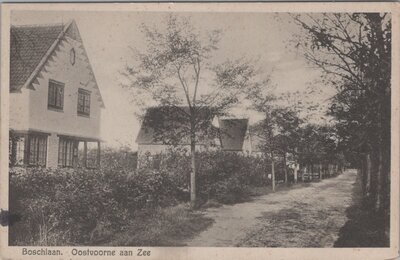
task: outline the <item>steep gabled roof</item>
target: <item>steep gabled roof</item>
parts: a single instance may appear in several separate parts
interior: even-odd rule
[[[32,82],[34,81],[53,54],[56,52],[57,48],[65,38],[67,36],[82,43],[82,47],[85,54],[87,56],[77,27],[75,22],[73,20],[65,25],[61,24],[41,25],[15,26],[11,26],[10,33],[10,92],[20,91],[24,87],[34,89]],[[98,90],[98,98],[103,108],[104,107],[104,103],[89,61],[88,61],[90,73],[91,72],[95,86]]]
[[[219,122],[220,134],[222,150],[229,151],[242,151],[248,125],[248,119],[220,119]]]
[[[10,90],[16,90],[22,87],[37,67],[42,59],[50,49],[56,40],[60,38],[64,28],[64,26],[60,24],[55,25],[37,26],[11,26],[10,37]]]
[[[263,133],[263,126],[261,122],[259,122],[250,126],[249,127],[249,133],[252,152],[262,152],[263,150],[263,146],[264,146],[266,142],[265,137]]]
[[[147,109],[140,129],[136,141],[139,144],[190,144],[190,136],[189,132],[190,126],[189,107],[158,106]],[[203,144],[211,140],[214,133],[213,130],[212,121],[214,117],[214,114],[211,108],[204,107],[198,110],[197,124],[201,125],[196,133],[197,137],[198,143]]]

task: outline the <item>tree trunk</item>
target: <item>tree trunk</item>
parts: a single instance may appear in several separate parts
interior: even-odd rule
[[[366,160],[365,175],[366,180],[365,181],[365,194],[367,197],[370,196],[371,188],[371,171],[372,167],[371,160],[371,154],[369,153],[366,154]]]
[[[367,163],[366,162],[366,153],[364,157],[363,155],[360,159],[360,164],[358,168],[357,167],[357,172],[358,174],[361,178],[361,185],[363,196],[366,197],[366,185],[367,181],[366,168]]]
[[[272,152],[271,153],[271,173],[272,185],[272,189],[275,193],[275,169],[274,156]]]
[[[286,163],[286,152],[284,152],[283,157],[284,171],[285,183],[288,183],[288,173]]]
[[[297,181],[298,175],[297,177],[298,173],[298,168],[297,170],[298,165],[296,161],[295,163],[294,170],[294,183],[297,183]]]
[[[322,165],[323,164],[319,163],[319,179],[322,180]]]
[[[196,201],[196,158],[195,139],[195,133],[191,133],[191,165],[190,184],[190,196],[191,206],[192,208],[195,207]]]
[[[380,146],[378,149],[378,166],[377,173],[376,198],[375,207],[376,211],[379,211],[381,209],[382,197],[382,170],[383,162],[382,149]]]

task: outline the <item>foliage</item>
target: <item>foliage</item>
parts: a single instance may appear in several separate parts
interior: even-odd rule
[[[257,157],[246,156],[233,152],[231,153],[219,151],[211,151],[207,152],[198,152],[197,156],[198,160],[197,164],[198,174],[197,176],[198,194],[202,202],[213,199],[222,203],[233,203],[245,199],[249,187],[267,186],[269,182],[268,177],[268,166],[271,162],[263,157],[255,158]],[[189,172],[191,162],[190,153],[180,150],[171,150],[161,155],[159,168],[169,173],[181,192],[180,195],[187,199],[188,184],[190,179]],[[232,199],[227,199],[223,197],[229,197]]]
[[[10,170],[10,199],[12,207],[9,211],[22,216],[22,226],[16,225],[27,232],[23,235],[34,241],[38,241],[45,244],[54,243],[77,243],[90,240],[91,232],[98,226],[117,225],[123,221],[124,214],[115,215],[114,212],[118,211],[118,204],[112,199],[109,188],[103,181],[102,175],[95,175],[93,171],[80,170],[73,172],[69,170],[52,170],[37,168],[33,168],[18,173]],[[53,230],[59,231],[61,237],[66,241],[46,241],[46,238],[50,235]],[[11,239],[16,241],[25,239],[22,237],[15,237]],[[19,232],[11,232],[16,236]]]
[[[166,176],[159,172],[144,171],[129,177],[124,172],[100,172],[68,169],[57,170],[12,168],[10,174],[10,197],[11,213],[21,216],[21,220],[10,227],[10,245],[62,246],[69,245],[114,245],[118,246],[161,245],[190,236],[211,224],[212,220],[190,211],[187,206],[181,205],[170,207],[165,206],[176,205],[176,200],[173,190],[175,186]]]
[[[333,13],[331,14],[309,15],[295,15],[294,20],[302,28],[304,33],[297,36],[298,47],[305,53],[305,57],[324,72],[324,78],[326,83],[336,88],[336,95],[332,98],[330,114],[337,119],[337,132],[340,149],[350,162],[362,171],[364,182],[363,188],[365,195],[374,197],[376,210],[385,211],[388,216],[390,189],[389,179],[390,171],[390,158],[391,78],[391,13]],[[373,158],[371,166],[368,158]]]
[[[12,243],[35,243],[47,245],[96,243],[99,238],[104,238],[122,229],[125,225],[128,218],[137,211],[148,208],[171,205],[175,203],[174,184],[168,179],[168,175],[158,172],[144,172],[136,173],[130,178],[126,171],[110,169],[102,171],[81,169],[52,169],[31,168],[27,169],[10,169],[10,212],[22,216],[22,221],[13,228],[11,239]],[[46,237],[53,237],[53,241],[48,241]],[[54,231],[58,238],[54,238]]]
[[[191,23],[190,19],[173,15],[165,16],[164,28],[142,24],[142,32],[147,42],[146,48],[136,52],[134,61],[129,61],[123,74],[126,78],[126,82],[123,86],[131,90],[138,104],[143,107],[148,106],[142,100],[152,100],[159,107],[166,107],[168,111],[163,113],[165,118],[161,120],[152,120],[153,124],[154,135],[164,138],[168,135],[175,145],[185,139],[190,146],[192,159],[191,168],[191,200],[193,204],[196,199],[196,146],[199,134],[209,131],[209,120],[204,120],[204,111],[212,110],[209,116],[224,115],[230,107],[238,103],[249,89],[265,86],[268,79],[259,79],[259,71],[255,66],[253,62],[243,58],[234,61],[230,60],[217,64],[212,59],[217,49],[221,33],[220,29],[206,32],[199,32]],[[205,81],[204,78],[212,78],[210,82]],[[174,122],[179,122],[179,128]],[[139,64],[134,64],[136,60]]]
[[[336,128],[325,125],[321,125],[307,124],[301,128],[300,135],[299,144],[299,148],[298,153],[300,162],[304,164],[322,163],[325,164],[337,164],[344,165],[344,161],[341,153],[338,149],[338,139],[336,133]]]
[[[99,170],[93,169],[71,168],[54,169],[36,168],[10,168],[10,212],[21,217],[21,221],[10,227],[10,243],[14,245],[49,245],[100,244],[109,239],[118,232],[125,232],[128,228],[132,219],[142,218],[143,214],[148,214],[189,200],[188,187],[190,167],[190,155],[181,152],[168,152],[162,156],[159,169],[145,168],[134,171],[121,166],[111,160]],[[199,188],[198,196],[203,203],[210,199],[222,203],[234,203],[244,201],[251,194],[250,187],[265,186],[268,182],[266,165],[269,163],[262,158],[249,157],[233,153],[225,153],[217,151],[208,153],[199,153],[200,161],[205,162],[198,165],[199,173],[197,177]],[[117,155],[112,152],[107,155]]]
[[[130,148],[125,147],[119,148],[118,149],[114,148],[107,147],[107,148],[101,150],[101,167],[104,168],[112,168],[117,169],[117,168],[125,170],[129,172],[136,170],[137,166],[137,152],[133,152]]]

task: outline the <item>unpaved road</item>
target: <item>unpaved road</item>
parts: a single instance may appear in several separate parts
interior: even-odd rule
[[[254,201],[216,208],[211,208],[204,211],[205,216],[214,219],[215,223],[209,228],[187,243],[188,246],[212,246],[219,247],[234,246],[257,247],[332,247],[338,236],[339,230],[347,220],[345,210],[352,204],[352,190],[356,177],[356,171],[348,171],[336,177],[313,183],[308,187],[278,192],[259,197]]]

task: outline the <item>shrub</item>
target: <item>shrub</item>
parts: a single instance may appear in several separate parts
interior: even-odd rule
[[[122,170],[116,171],[110,170],[64,169],[52,169],[31,168],[27,169],[10,169],[10,212],[21,216],[22,220],[13,227],[10,238],[11,244],[26,244],[49,245],[95,243],[123,229],[128,219],[140,210],[172,205],[176,204],[176,186],[167,173],[159,171],[141,171],[132,175]],[[53,241],[48,241],[50,236]]]
[[[251,186],[257,187],[261,186],[265,186],[269,184],[268,174],[269,170],[269,164],[268,159],[245,156],[237,153],[233,153],[218,151],[200,152],[197,155],[197,174],[196,178],[198,197],[204,202],[208,200],[213,199],[221,203],[233,203],[245,200],[249,194],[249,190]],[[189,190],[191,162],[190,156],[186,151],[178,150],[171,150],[161,155],[160,168],[166,171],[171,175],[178,190],[186,191],[186,196],[179,197],[179,200],[189,200]]]
[[[137,167],[137,152],[130,151],[132,150],[128,147],[124,147],[119,149],[110,148],[106,148],[102,150],[101,155],[101,167],[104,169],[120,169],[128,172],[135,171]]]
[[[112,191],[102,172],[82,169],[51,169],[32,168],[26,170],[24,174],[17,174],[11,169],[10,174],[10,212],[23,216],[21,224],[28,234],[29,240],[36,241],[40,244],[48,244],[83,243],[89,241],[95,241],[99,235],[99,230],[117,230],[127,218],[127,213],[112,196]],[[24,237],[18,237],[18,232],[14,232],[11,241],[17,243],[26,242]],[[47,241],[46,237],[53,237],[53,241]],[[57,235],[55,235],[52,231],[57,231]],[[63,241],[57,241],[56,237]]]
[[[97,244],[115,234],[128,229],[129,220],[141,218],[145,215],[179,203],[189,201],[190,158],[189,154],[182,150],[172,151],[162,155],[159,165],[159,169],[146,168],[137,170],[128,167],[124,158],[115,151],[110,150],[102,157],[102,169],[81,169],[10,168],[10,212],[21,216],[21,221],[10,228],[10,245],[52,245]],[[244,201],[250,195],[251,187],[267,185],[268,181],[267,177],[268,163],[265,159],[244,156],[234,153],[214,152],[198,153],[197,192],[201,203],[211,200],[221,203],[234,203]]]

